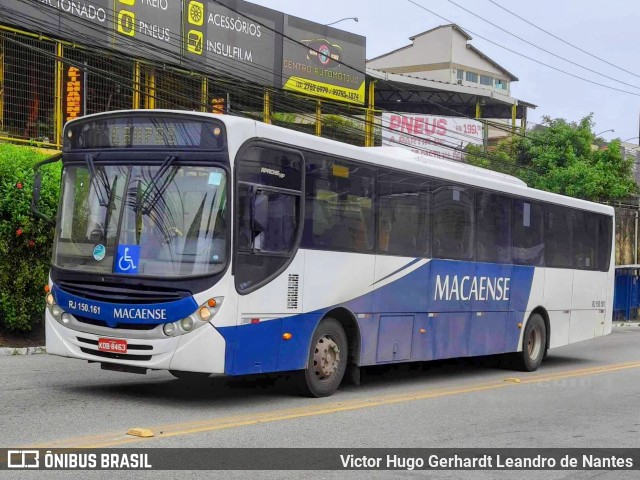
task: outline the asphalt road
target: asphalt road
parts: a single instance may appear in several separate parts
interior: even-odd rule
[[[549,357],[537,372],[527,374],[501,369],[491,360],[442,362],[423,365],[404,365],[393,369],[366,368],[361,386],[345,385],[331,398],[310,399],[297,396],[285,379],[214,379],[195,386],[174,379],[166,372],[150,372],[147,376],[101,371],[98,365],[47,355],[0,357],[0,447],[174,447],[191,448],[214,447],[392,447],[396,448],[475,447],[609,447],[640,448],[640,327],[616,328],[612,335],[550,351]],[[366,472],[368,478],[515,478],[515,472],[381,472]],[[637,478],[637,472],[546,472],[518,472],[518,478]],[[252,478],[361,478],[365,472],[253,472]],[[244,478],[247,472],[182,472],[179,478]],[[20,478],[75,478],[79,472],[21,472]],[[176,472],[128,472],[128,478],[176,478]],[[132,426],[151,429],[156,436],[150,440],[125,435]],[[83,478],[109,478],[126,475],[119,472],[83,472]]]

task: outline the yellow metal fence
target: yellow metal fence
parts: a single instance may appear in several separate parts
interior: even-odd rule
[[[235,114],[357,145],[374,145],[374,113],[372,101],[366,108],[324,101],[275,89],[266,89],[257,85],[231,78],[187,71],[161,64],[154,64],[123,55],[62,41],[0,25],[0,140],[33,144],[47,147],[60,148],[63,124],[78,116],[107,111],[137,108],[151,109],[160,108]],[[369,94],[372,99],[373,91],[371,87]]]

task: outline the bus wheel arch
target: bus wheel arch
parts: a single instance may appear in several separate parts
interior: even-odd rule
[[[536,371],[545,357],[548,344],[548,336],[546,322],[543,315],[534,309],[529,316],[523,330],[522,339],[522,346],[521,350],[507,355],[506,358],[508,366],[517,370],[528,372]]]
[[[545,351],[544,358],[546,358],[547,354],[550,344],[550,336],[551,332],[549,316],[545,308],[541,306],[537,306],[532,312],[529,318],[534,314],[537,314],[541,316],[545,324],[546,336]]]
[[[328,318],[332,318],[338,321],[342,326],[347,337],[348,349],[348,364],[353,365],[357,365],[360,360],[361,335],[359,326],[355,314],[348,309],[343,307],[338,307],[326,313],[323,319]]]

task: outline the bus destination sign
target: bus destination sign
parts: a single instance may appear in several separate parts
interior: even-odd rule
[[[224,145],[224,137],[222,128],[219,123],[210,121],[206,122],[191,119],[185,120],[173,117],[130,116],[94,119],[74,123],[66,127],[64,149],[68,150],[148,148],[167,148],[221,150]]]

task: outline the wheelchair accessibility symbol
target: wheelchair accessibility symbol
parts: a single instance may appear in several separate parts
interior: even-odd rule
[[[130,274],[138,274],[138,269],[140,253],[140,247],[137,245],[118,245],[117,256],[114,270],[115,273]]]

